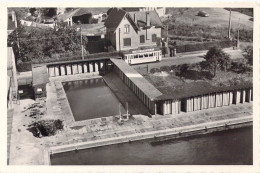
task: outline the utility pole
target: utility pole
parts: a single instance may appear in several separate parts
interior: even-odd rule
[[[166,35],[167,43],[167,48],[168,46],[168,27],[169,27],[167,22],[167,29],[166,33],[167,31]]]
[[[237,37],[237,50],[239,47],[239,38],[240,24],[240,17],[239,19],[239,23]]]
[[[228,34],[228,38],[231,39],[231,7],[230,9],[229,12],[230,10],[229,15],[229,25]]]
[[[84,55],[83,48],[82,35],[82,26],[80,22],[80,28],[81,42],[81,50],[82,56],[82,60],[84,60],[84,56],[83,53]]]

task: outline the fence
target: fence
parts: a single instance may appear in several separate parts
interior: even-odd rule
[[[22,62],[17,64],[17,70],[20,72],[31,71],[31,64],[52,63],[50,62],[72,61],[73,60],[81,60],[82,58],[82,56],[80,54],[68,56],[68,54],[66,57],[65,53],[63,57],[60,57],[63,55],[59,55],[59,58],[55,58],[55,57],[52,58],[36,59],[31,62]],[[103,57],[106,58],[111,58],[120,56],[120,52],[101,52],[103,53],[99,53],[84,55],[84,59],[94,59]]]

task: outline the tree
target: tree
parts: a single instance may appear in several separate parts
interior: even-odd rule
[[[189,67],[189,65],[187,64],[182,64],[180,67],[180,76],[183,76],[187,71]]]
[[[244,56],[247,60],[247,62],[249,65],[253,65],[253,47],[251,46],[247,46],[244,50]]]
[[[17,53],[17,60],[19,59],[23,61],[32,61],[35,59],[37,60],[47,58],[53,58],[53,55],[63,54],[68,53],[79,54],[81,51],[81,42],[80,35],[75,29],[64,26],[66,25],[61,25],[57,24],[59,25],[54,29],[50,28],[46,28],[26,27],[20,26],[15,30],[8,36],[8,45],[13,47]],[[83,37],[82,41],[85,46],[87,42],[87,38]]]
[[[206,55],[204,57],[205,61],[202,61],[204,62],[200,64],[202,69],[207,69],[215,78],[216,73],[218,69],[226,71],[231,61],[230,58],[230,56],[224,52],[221,48],[215,47],[211,47],[213,48],[210,48]]]

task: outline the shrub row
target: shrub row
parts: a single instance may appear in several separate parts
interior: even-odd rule
[[[225,48],[232,47],[233,45],[232,41],[226,40],[224,41],[217,41],[211,42],[199,43],[184,45],[180,45],[176,46],[176,49],[177,53],[188,52],[204,50],[208,50],[212,47],[216,46],[218,47]]]

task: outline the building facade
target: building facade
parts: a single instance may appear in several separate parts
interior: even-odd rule
[[[148,11],[136,12],[127,12],[122,9],[115,8],[111,10],[111,11],[105,23],[107,30],[106,36],[113,46],[117,51],[121,51],[133,49],[137,49],[141,47],[149,47],[157,45],[157,40],[161,38],[162,23],[157,13],[154,11],[146,12]]]

